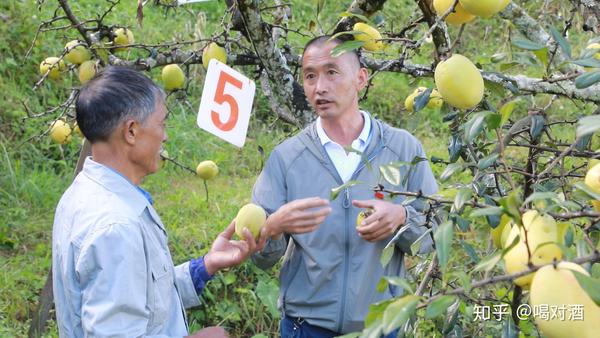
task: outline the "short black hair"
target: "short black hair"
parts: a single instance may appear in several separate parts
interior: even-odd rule
[[[164,91],[145,75],[135,70],[124,67],[110,66],[100,72],[85,85],[81,88],[75,106],[77,123],[83,135],[92,143],[99,141],[106,141],[119,123],[128,118],[133,118],[144,123],[154,110],[159,99],[164,100],[165,96]]]
[[[347,41],[351,41],[352,40],[351,36],[350,38],[345,37],[348,36],[343,34],[334,37],[331,35],[323,35],[313,38],[306,43],[302,54],[303,58],[308,48],[314,45],[320,45],[329,42],[333,42],[336,46],[343,43]],[[362,64],[360,60],[361,55],[359,49],[354,49],[347,51],[355,56],[360,68]]]

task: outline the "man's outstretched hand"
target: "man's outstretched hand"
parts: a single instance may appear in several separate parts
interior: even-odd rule
[[[235,232],[235,221],[232,221],[230,225],[221,233],[217,237],[213,243],[211,249],[204,257],[205,266],[208,273],[212,275],[221,269],[237,265],[241,263],[256,251],[261,250],[264,246],[266,238],[262,237],[258,239],[258,244],[251,233],[246,227],[244,230],[244,240],[232,240],[232,237]]]

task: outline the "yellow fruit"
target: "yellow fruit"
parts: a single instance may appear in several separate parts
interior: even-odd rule
[[[78,77],[80,81],[81,84],[85,84],[95,76],[97,71],[96,66],[96,62],[93,60],[88,60],[84,62],[79,66],[78,75]]]
[[[587,338],[598,337],[598,324],[600,320],[600,308],[580,286],[573,272],[577,271],[589,276],[586,270],[574,263],[568,262],[559,262],[556,268],[552,265],[544,266],[537,271],[531,284],[530,303],[533,307],[543,307],[547,309],[549,314],[548,319],[541,316],[535,317],[535,323],[546,338],[575,337]],[[577,308],[581,309],[580,317],[570,317],[576,314],[572,311]],[[552,309],[562,309],[562,310],[552,312]],[[564,316],[562,319],[561,311]]]
[[[40,75],[44,76],[49,69],[48,77],[55,80],[60,78],[60,72],[64,70],[65,66],[64,62],[57,57],[49,57],[40,63]]]
[[[83,137],[83,135],[76,121],[73,126],[73,132],[81,137]]]
[[[591,167],[586,174],[584,182],[596,193],[600,193],[600,162]],[[592,201],[593,206],[596,211],[600,211],[600,201]]]
[[[594,58],[600,60],[600,43],[592,43],[587,46],[586,49],[594,49],[599,51],[593,55]]]
[[[65,45],[65,49],[67,52],[64,57],[65,60],[71,63],[79,65],[85,61],[89,60],[91,58],[91,54],[89,50],[77,40],[72,40]]]
[[[509,216],[505,214],[503,214],[497,227],[492,229],[491,233],[494,245],[497,249],[503,248],[511,229],[512,223]]]
[[[50,131],[50,136],[53,141],[60,144],[64,144],[68,143],[71,139],[71,134],[72,132],[70,127],[67,123],[62,120],[56,120],[52,125]]]
[[[252,234],[255,239],[259,234],[261,229],[265,223],[266,219],[266,213],[263,208],[255,204],[250,203],[245,205],[239,210],[237,215],[235,219],[235,232],[240,238],[244,238],[243,228],[248,228]]]
[[[437,90],[433,89],[430,94],[428,102],[426,106],[429,108],[440,108],[443,104],[443,100],[441,96]],[[405,100],[405,106],[408,111],[412,112],[414,109],[414,102],[416,97],[427,89],[426,87],[419,87],[413,91]]]
[[[587,168],[588,170],[595,166],[596,164],[600,163],[600,159],[597,159],[593,158],[589,160]],[[595,152],[595,153],[600,154],[600,149],[597,149]]]
[[[484,91],[484,83],[480,72],[469,59],[459,54],[454,54],[453,56],[444,61],[439,62],[434,73],[435,84],[444,101],[453,106],[460,109],[469,109],[475,107],[482,100]]]
[[[485,18],[488,18],[499,12],[505,8],[511,0],[459,0],[460,5],[462,6],[465,11],[471,14]]]
[[[212,161],[208,160],[200,163],[197,167],[196,172],[199,177],[205,180],[209,180],[215,177],[218,173],[218,168],[216,164]]]
[[[507,274],[513,274],[528,269],[528,247],[531,254],[531,262],[535,265],[540,265],[550,263],[555,259],[560,260],[562,257],[562,251],[556,243],[563,241],[559,237],[559,230],[555,220],[549,215],[540,215],[536,210],[528,210],[522,217],[524,229],[514,225],[507,237],[505,244],[507,246],[511,244],[518,235],[520,241],[509,251],[504,255],[505,267]],[[515,284],[528,289],[534,274],[531,273],[514,280]],[[527,241],[528,245],[525,244],[525,228],[527,231]]]
[[[207,69],[209,64],[209,61],[214,58],[221,62],[226,64],[227,60],[227,54],[225,49],[214,42],[212,42],[203,50],[202,60],[204,68]]]
[[[181,68],[176,64],[170,64],[162,68],[161,77],[164,84],[165,89],[169,91],[183,88],[185,81],[185,76]]]
[[[353,26],[353,30],[362,32],[362,34],[356,34],[354,37],[355,40],[364,42],[363,48],[369,51],[378,51],[383,50],[385,46],[383,42],[378,40],[382,39],[380,32],[375,28],[365,23],[359,22]]]
[[[114,36],[113,42],[114,46],[118,46],[127,45],[133,44],[135,42],[133,32],[130,30],[126,28],[119,28],[114,32],[115,38]],[[123,48],[117,48],[114,50],[121,51],[129,49],[126,47],[121,47]]]
[[[475,17],[475,16],[465,11],[461,4],[457,3],[454,9],[454,12],[450,13],[445,19],[445,21],[451,24],[458,25],[472,21]],[[441,17],[450,7],[454,4],[455,0],[433,0],[433,6],[437,15]]]
[[[374,212],[371,208],[363,210],[358,214],[356,221],[356,227],[360,227],[363,220],[368,217]]]

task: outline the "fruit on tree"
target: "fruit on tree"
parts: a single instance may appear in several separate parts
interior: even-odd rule
[[[466,12],[484,18],[488,18],[496,14],[504,9],[508,4],[511,0],[459,0],[460,4]]]
[[[429,108],[440,108],[443,104],[443,100],[439,92],[434,88],[429,95],[429,100],[426,106]],[[417,96],[424,92],[428,88],[424,87],[419,87],[413,91],[410,95],[406,97],[405,102],[405,106],[408,111],[412,112],[414,109],[414,102]]]
[[[512,224],[508,215],[503,214],[497,227],[492,229],[491,233],[493,242],[495,247],[499,249],[505,247],[505,243],[507,238],[510,233]]]
[[[584,181],[586,185],[590,187],[595,193],[600,193],[600,163],[590,168],[586,174]],[[600,201],[594,200],[592,204],[595,210],[600,211]]]
[[[212,42],[207,46],[206,46],[203,52],[202,59],[203,65],[205,69],[208,69],[209,61],[214,58],[221,62],[226,64],[227,60],[227,54],[225,49],[214,42]]]
[[[472,62],[467,58],[459,54],[455,54],[446,60],[439,62],[434,73],[435,84],[444,101],[453,106],[460,109],[469,109],[475,107],[482,100],[484,91],[484,83],[480,72]]]
[[[215,177],[218,173],[218,166],[212,161],[208,160],[200,162],[196,168],[196,172],[198,176],[204,180],[209,180]]]
[[[114,46],[120,46],[133,44],[135,41],[133,33],[130,29],[124,28],[119,28],[115,30],[113,42]],[[120,47],[122,48],[117,48],[114,50],[118,51],[122,51],[127,50],[127,47]]]
[[[69,125],[65,121],[61,120],[57,120],[51,125],[50,132],[50,136],[53,141],[60,144],[64,144],[68,143],[71,139],[72,130]]]
[[[364,42],[363,47],[365,50],[377,52],[383,50],[385,46],[383,42],[378,40],[382,39],[382,36],[379,31],[375,28],[365,23],[359,22],[353,26],[353,31],[363,32],[354,36],[355,40]]]
[[[266,219],[266,213],[262,207],[252,203],[250,203],[245,205],[239,210],[235,219],[235,232],[240,238],[244,238],[244,234],[243,229],[248,228],[252,234],[255,239],[259,234],[261,229],[265,223]]]
[[[597,51],[593,56],[596,59],[600,60],[600,43],[591,43],[585,48],[591,50],[593,49]]]
[[[461,4],[457,3],[454,9],[454,12],[450,13],[444,20],[450,24],[459,25],[472,21],[475,17],[475,16],[465,11]],[[441,17],[450,7],[454,4],[455,0],[433,0],[433,6],[437,15]]]
[[[64,57],[65,60],[73,64],[79,65],[85,61],[90,60],[91,54],[89,50],[78,40],[72,40],[65,45],[65,49],[67,52]]]
[[[170,91],[183,88],[185,81],[185,77],[184,73],[180,67],[176,64],[170,64],[163,67],[161,74],[161,78],[163,83],[166,90]]]
[[[507,274],[513,274],[528,269],[529,256],[528,249],[531,254],[531,262],[535,265],[540,265],[552,262],[555,259],[560,260],[562,256],[561,248],[556,244],[562,241],[558,227],[553,217],[547,214],[543,215],[534,210],[529,210],[523,214],[522,218],[523,228],[513,224],[505,242],[505,247],[507,247],[519,236],[518,243],[507,252],[504,257],[505,267]],[[513,280],[515,284],[528,289],[534,274],[535,273],[531,273]]]
[[[65,69],[65,65],[63,60],[62,60],[57,57],[48,57],[40,63],[40,75],[45,75],[49,70],[48,77],[55,80],[60,78],[60,73]]]
[[[160,164],[160,168],[163,168],[167,163],[166,157],[167,159],[169,156],[168,151],[164,149],[162,149],[160,153],[161,159]]]
[[[82,63],[79,67],[78,72],[78,77],[80,81],[81,84],[85,84],[95,76],[97,72],[97,68],[96,61],[92,60],[87,60]]]
[[[363,220],[373,214],[374,210],[369,208],[368,208],[359,212],[359,213],[356,219],[356,227],[360,227]]]
[[[544,336],[549,338],[568,337],[598,337],[598,324],[600,320],[600,307],[596,305],[584,289],[578,283],[573,270],[589,276],[588,272],[580,265],[570,262],[559,262],[556,267],[549,265],[542,267],[536,272],[531,284],[529,303],[534,307],[541,306],[548,308],[565,309],[563,318],[556,314],[547,318],[540,316],[535,316],[535,322]],[[574,306],[580,307],[582,311],[580,318],[571,317]]]

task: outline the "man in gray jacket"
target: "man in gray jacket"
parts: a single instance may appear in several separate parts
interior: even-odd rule
[[[418,200],[402,206],[403,196],[388,200],[374,198],[372,186],[378,182],[379,167],[397,161],[412,162],[416,157],[426,158],[420,142],[407,131],[394,128],[374,118],[369,113],[358,109],[359,93],[366,85],[368,78],[367,70],[361,67],[357,53],[348,52],[336,57],[331,56],[331,50],[342,41],[325,36],[311,40],[306,46],[302,57],[303,87],[309,102],[319,117],[297,135],[285,141],[273,150],[253,189],[253,200],[264,207],[270,215],[264,231],[271,236],[263,250],[253,255],[253,261],[261,268],[270,268],[286,253],[280,275],[280,295],[279,304],[282,311],[281,337],[331,337],[363,329],[365,317],[370,304],[401,295],[402,289],[391,284],[381,293],[375,289],[382,276],[403,276],[405,272],[403,255],[411,252],[410,246],[433,224],[428,224],[423,213],[427,203]],[[427,161],[422,161],[411,167],[401,167],[402,178],[408,175],[408,179],[396,186],[385,186],[393,190],[419,192],[428,195],[437,192],[437,184]],[[331,190],[349,180],[356,180],[367,183],[345,188],[336,200],[328,201]],[[381,251],[391,240],[396,247],[390,261],[385,267],[380,264]],[[373,214],[356,226],[357,215],[364,208],[374,209]],[[420,242],[420,252],[431,250],[431,237],[426,235]],[[370,169],[356,152],[346,152],[345,147],[355,148],[371,165]]]

